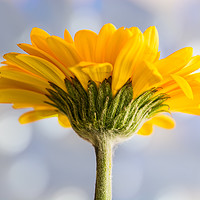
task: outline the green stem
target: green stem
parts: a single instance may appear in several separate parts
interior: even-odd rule
[[[112,152],[113,146],[111,142],[110,141],[106,141],[101,143],[96,147],[95,148],[97,165],[96,166],[96,181],[95,196],[95,200],[111,200],[112,198]]]

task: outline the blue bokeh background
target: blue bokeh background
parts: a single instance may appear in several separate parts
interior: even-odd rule
[[[42,28],[51,34],[62,37],[66,27],[73,36],[79,29],[90,29],[97,32],[103,24],[111,22],[118,28],[122,26],[128,27],[137,26],[143,31],[151,25],[155,25],[159,31],[161,56],[164,57],[185,46],[193,46],[195,55],[200,53],[200,0],[195,0],[65,0],[0,0],[0,52],[1,58],[4,53],[16,51],[21,52],[15,44],[25,42],[30,43],[29,35],[32,28],[37,27]],[[92,146],[78,137],[71,129],[64,129],[58,125],[57,119],[53,118],[26,125],[20,125],[17,120],[24,111],[10,109],[11,105],[0,105],[0,200],[93,200],[95,177],[95,158]],[[154,134],[146,137],[137,135],[130,140],[118,146],[115,151],[113,173],[113,200],[200,200],[200,117],[182,114],[173,114],[178,126],[172,130],[155,129]]]

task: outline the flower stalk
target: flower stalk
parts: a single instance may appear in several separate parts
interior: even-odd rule
[[[96,160],[96,179],[95,196],[95,200],[111,200],[112,198],[112,157],[113,145],[111,141],[106,141],[105,139],[105,141],[101,143],[96,147],[95,146]]]

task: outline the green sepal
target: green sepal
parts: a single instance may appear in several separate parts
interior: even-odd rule
[[[61,112],[65,114],[69,119],[73,129],[76,131],[79,136],[90,142],[95,146],[101,140],[106,138],[111,139],[116,142],[130,138],[133,134],[137,132],[144,122],[150,118],[161,112],[168,112],[168,105],[163,103],[170,97],[165,94],[161,94],[155,95],[159,88],[153,88],[144,92],[133,100],[133,92],[132,82],[129,80],[118,92],[115,96],[112,95],[111,84],[111,77],[105,80],[97,86],[95,82],[91,80],[89,81],[87,90],[85,90],[77,78],[71,78],[71,80],[66,79],[65,82],[67,92],[56,85],[50,82],[51,89],[47,89],[49,94],[46,95],[50,101],[46,103],[57,108]]]
[[[107,115],[108,106],[109,104],[110,98],[111,97],[107,96],[105,101],[104,104],[103,108],[102,109],[101,114],[99,118],[99,124],[102,129],[104,129],[106,123]]]
[[[65,79],[65,84],[67,89],[68,95],[74,100],[72,101],[78,102],[81,96],[80,95],[80,94],[76,88],[72,83],[70,83],[72,82],[67,79]]]
[[[84,99],[87,103],[88,98],[87,93],[81,84],[79,80],[75,77],[76,78],[71,78],[72,82],[72,83],[76,89],[77,89],[80,94],[83,99],[84,97]],[[67,80],[66,78],[65,81]]]
[[[120,106],[121,102],[121,97],[122,99],[123,94],[127,87],[127,84],[125,84],[118,92],[114,98],[111,102],[109,108],[108,107],[107,122],[107,126],[109,126],[113,121],[115,117],[118,110],[118,108],[122,107]],[[123,102],[122,103],[123,105]]]
[[[98,90],[96,85],[94,81],[90,80],[88,84],[88,111],[89,120],[92,122],[96,122],[97,120],[97,111],[98,113],[97,104],[97,100]]]

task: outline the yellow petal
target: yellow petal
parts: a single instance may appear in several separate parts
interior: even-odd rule
[[[43,30],[39,28],[33,28],[31,32],[31,36],[30,34],[32,44],[38,48],[46,52],[51,55],[52,53],[49,49],[49,48],[46,42],[46,38],[50,36],[48,33]]]
[[[192,56],[193,52],[193,49],[191,47],[188,47],[181,49],[175,52],[167,57],[157,61],[155,64],[155,65],[160,73],[161,73],[161,75],[165,76],[176,72],[183,68],[190,60]]]
[[[171,75],[171,76],[176,82],[183,91],[185,94],[189,99],[193,99],[193,93],[191,87],[186,80],[182,77],[174,74],[175,75]]]
[[[152,88],[154,84],[158,83],[163,80],[162,76],[161,75],[158,71],[153,64],[146,62],[142,62],[141,64],[140,62],[140,67],[136,68],[134,73],[132,77],[132,82],[134,94],[134,98],[135,98],[145,91],[149,89],[150,87]]]
[[[17,109],[29,108],[33,108],[35,110],[55,110],[55,107],[52,106],[48,104],[40,105],[34,105],[30,106],[30,104],[17,103],[13,103],[15,104],[12,104],[12,108]]]
[[[80,62],[79,64],[72,67],[69,67],[69,69],[77,78],[80,82],[86,91],[88,87],[88,82],[90,79],[90,78],[86,73],[82,71],[82,68],[89,65],[89,63],[85,62]]]
[[[50,87],[49,86],[48,82],[45,81],[37,77],[31,75],[24,72],[23,72],[16,70],[12,69],[12,70],[5,69],[7,70],[0,69],[0,76],[5,78],[14,80],[20,82],[22,82],[24,84],[28,84],[34,86],[36,87],[34,88],[38,88],[39,91],[43,91],[43,93],[46,93],[46,88]]]
[[[19,59],[18,56],[19,55],[23,55],[27,56],[27,54],[10,53],[9,53],[7,54],[6,54],[2,57],[5,57],[3,58],[9,61],[9,63],[15,65],[19,68],[25,71],[31,73],[29,74],[34,74],[40,76],[41,76],[39,72],[24,62]]]
[[[189,74],[199,69],[200,67],[200,55],[198,55],[193,57],[192,57],[188,64],[186,66],[176,73],[178,75],[184,76]]]
[[[143,135],[150,135],[153,131],[153,125],[159,126],[159,127],[167,129],[171,129],[175,127],[175,121],[171,117],[164,115],[160,115],[156,116],[144,123],[143,125],[138,132],[138,134]]]
[[[196,85],[199,85],[200,83],[200,72],[198,73],[196,73],[190,74],[184,77],[190,84],[192,87]]]
[[[28,90],[36,92],[43,94],[45,94],[46,89],[41,86],[42,87],[35,86],[37,85],[30,84],[26,84],[22,81],[18,81],[2,77],[0,77],[0,89],[21,89]]]
[[[116,62],[114,66],[112,77],[112,89],[114,96],[118,90],[124,85],[133,74],[134,67],[135,67],[137,63],[141,61],[143,46],[144,42],[144,38],[142,33],[138,33],[138,34],[134,36],[128,41],[119,54],[117,58]]]
[[[43,102],[45,101],[49,101],[49,100],[45,95],[31,91],[20,89],[1,89],[0,92],[0,102],[3,103],[16,103],[28,105],[33,105],[31,106],[38,105],[47,105]]]
[[[78,53],[73,45],[60,38],[55,36],[50,36],[52,37],[48,37],[46,40],[50,49],[54,54],[59,61],[65,66],[67,67],[75,65],[81,61],[81,59]]]
[[[158,61],[160,57],[160,50],[157,54],[156,58],[155,58],[154,62]]]
[[[151,134],[153,131],[153,127],[151,122],[147,121],[148,122],[145,122],[141,128],[139,130],[137,134],[146,136]]]
[[[64,82],[65,76],[56,66],[46,60],[43,59],[35,56],[27,55],[19,55],[16,57],[31,67],[35,70],[43,77],[59,86],[65,90],[66,90]]]
[[[55,110],[33,110],[35,111],[31,111],[27,112],[20,116],[19,121],[22,124],[24,124],[37,121],[38,120],[44,119],[46,118],[53,117],[57,116],[57,111]]]
[[[76,48],[82,57],[85,61],[94,61],[94,53],[95,51],[97,38],[97,34],[92,31],[86,30],[83,30],[79,31],[75,34],[74,41]]]
[[[90,76],[91,80],[95,81],[97,84],[101,82],[103,82],[103,80],[111,76],[112,70],[113,68],[111,64],[109,63],[103,63],[99,64],[95,64],[82,68],[82,71]]]
[[[150,122],[154,125],[158,126],[162,128],[169,129],[171,129],[175,127],[175,123],[174,119],[166,115],[160,115],[156,116],[149,120],[149,122]]]
[[[29,54],[35,56],[42,58],[48,61],[53,63],[54,64],[68,77],[72,76],[71,75],[71,74],[68,69],[52,56],[45,52],[32,45],[27,44],[23,43],[17,45],[19,46],[19,47]]]
[[[194,98],[192,99],[187,98],[183,92],[181,90],[178,94],[178,92],[173,95],[173,97],[171,94],[168,95],[172,96],[172,97],[167,100],[166,103],[167,104],[169,105],[171,111],[176,112],[184,112],[184,110],[190,109],[192,106],[192,110],[194,108],[198,108],[199,110],[199,104],[200,94],[200,84],[197,85],[199,86],[192,87],[193,93]]]
[[[58,113],[58,120],[60,125],[66,128],[70,128],[71,126],[70,122],[67,116],[61,113]]]
[[[73,40],[68,30],[66,29],[65,28],[64,37],[65,41],[69,43],[73,44]]]
[[[155,26],[154,26],[147,28],[144,33],[145,43],[146,41],[147,46],[144,53],[144,57],[145,57],[144,59],[150,62],[154,62],[156,59],[158,52],[159,43],[159,39],[158,32]]]
[[[182,92],[182,91],[178,84],[173,80],[171,76],[170,76],[166,78],[156,84],[154,84],[154,87],[159,87],[160,89],[157,93],[157,94],[161,93],[165,93],[169,94],[170,92],[177,91],[177,90]]]
[[[106,50],[105,61],[110,63],[113,64],[114,64],[117,57],[119,53],[128,40],[132,35],[132,33],[128,28],[124,29],[124,27],[121,27],[113,33],[113,34],[108,42],[108,44]]]
[[[7,61],[2,61],[1,64],[6,65],[10,65],[11,63],[10,62],[6,60]]]
[[[5,89],[14,88],[12,89],[16,88],[21,89],[19,88],[23,89],[27,89],[29,90],[29,88],[27,88],[27,87],[24,83],[9,79],[2,77],[0,77],[0,89]]]
[[[0,68],[0,72],[3,71],[9,70],[12,71],[12,70],[26,73],[26,71],[21,69],[14,65],[6,64],[8,65],[5,65],[1,67]],[[37,78],[39,78],[38,75]],[[28,74],[30,74],[29,72]]]
[[[188,114],[196,115],[200,115],[200,108],[194,108],[196,107],[192,108],[185,108],[181,109],[181,108],[177,110],[176,111],[176,112],[180,112]]]
[[[132,27],[128,29],[132,32],[132,36],[134,36],[138,34],[142,34],[139,28],[137,27]]]
[[[98,36],[96,46],[95,61],[98,62],[104,62],[105,60],[106,51],[108,42],[112,35],[116,30],[115,26],[111,24],[105,24],[101,29]]]

